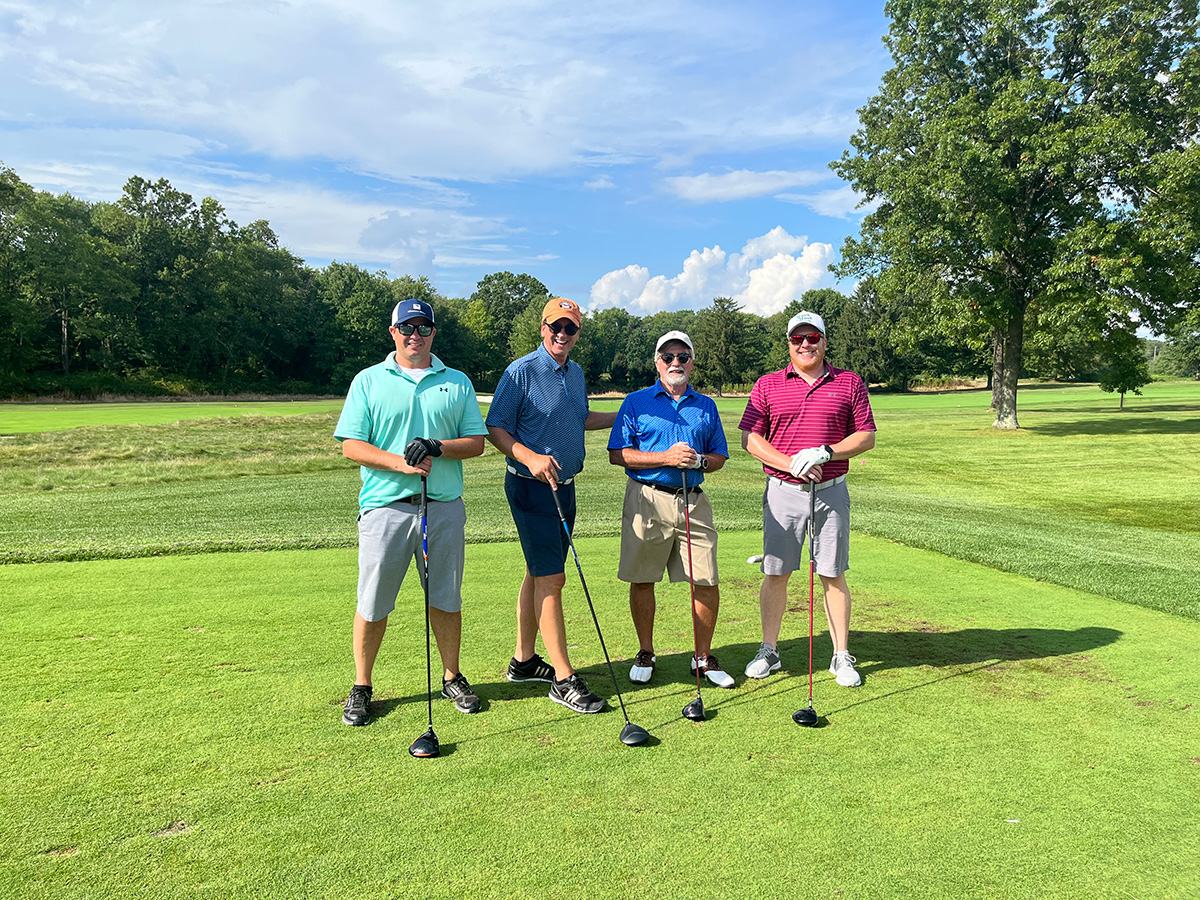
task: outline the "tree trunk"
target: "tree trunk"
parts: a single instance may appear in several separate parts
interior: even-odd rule
[[[1119,409],[1123,411],[1123,404],[1125,393],[1125,391],[1121,391],[1119,394],[1120,400],[1119,405]]]
[[[68,313],[65,302],[60,312],[61,332],[61,357],[63,372],[65,376],[70,374],[70,362],[68,328]]]
[[[1003,368],[1004,331],[999,326],[993,330],[992,346],[993,352],[993,366],[988,378],[988,389],[993,393],[990,405],[991,409],[999,409],[999,390],[1000,380],[996,376]]]
[[[1018,379],[1021,366],[1024,318],[1022,310],[1012,314],[1004,330],[997,329],[997,336],[1003,337],[995,354],[993,395],[997,415],[992,427],[1002,429],[1019,429],[1016,406]]]

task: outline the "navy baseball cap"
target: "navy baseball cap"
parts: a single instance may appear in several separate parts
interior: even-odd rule
[[[434,313],[430,305],[417,299],[409,299],[396,304],[392,312],[391,321],[392,326],[414,319],[423,318],[435,325]]]

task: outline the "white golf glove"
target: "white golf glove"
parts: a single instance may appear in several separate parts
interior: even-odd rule
[[[702,468],[702,459],[700,455],[701,454],[697,454],[695,459],[689,464],[688,468],[694,469],[698,469]]]
[[[790,471],[793,476],[800,477],[806,475],[815,465],[822,465],[830,460],[832,456],[832,448],[828,445],[803,450],[792,456]]]

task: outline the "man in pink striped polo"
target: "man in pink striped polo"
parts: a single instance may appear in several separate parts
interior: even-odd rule
[[[790,365],[758,379],[739,425],[744,449],[761,462],[768,477],[764,500],[764,580],[759,593],[763,642],[744,672],[748,677],[764,678],[781,667],[778,643],[790,575],[801,565],[810,508],[809,491],[817,491],[815,520],[816,570],[823,585],[825,606],[834,652],[830,668],[840,686],[853,687],[862,683],[848,648],[851,599],[847,583],[850,502],[845,481],[849,459],[874,448],[876,429],[865,384],[857,374],[825,364],[827,341],[824,320],[814,312],[801,311],[788,322]]]

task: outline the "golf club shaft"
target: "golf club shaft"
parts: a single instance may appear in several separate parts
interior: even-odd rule
[[[421,475],[421,503],[420,508],[423,567],[422,565],[425,608],[425,616],[427,663],[427,697],[429,726],[432,730],[432,690],[430,620],[429,601],[429,580],[427,525],[427,476]]]
[[[597,632],[602,648],[626,723],[630,722],[617,681],[614,668],[609,657],[595,610],[586,583],[572,536],[564,515],[557,491],[554,486],[551,486],[552,494],[559,517],[568,538],[569,545],[578,571],[582,586]]]
[[[696,608],[696,602],[693,569],[692,542],[690,536],[690,518],[688,506],[689,496],[686,469],[681,469],[683,506],[684,510],[686,543],[688,558],[688,570],[691,604],[694,650],[694,658],[696,666],[696,677],[697,697],[701,697],[700,676],[700,660],[698,650],[698,614]]]
[[[809,538],[810,576],[810,621],[809,644],[809,707],[812,707],[813,683],[813,643],[815,592],[814,586],[815,578],[815,521],[816,499],[816,483],[810,480],[810,499]]]

